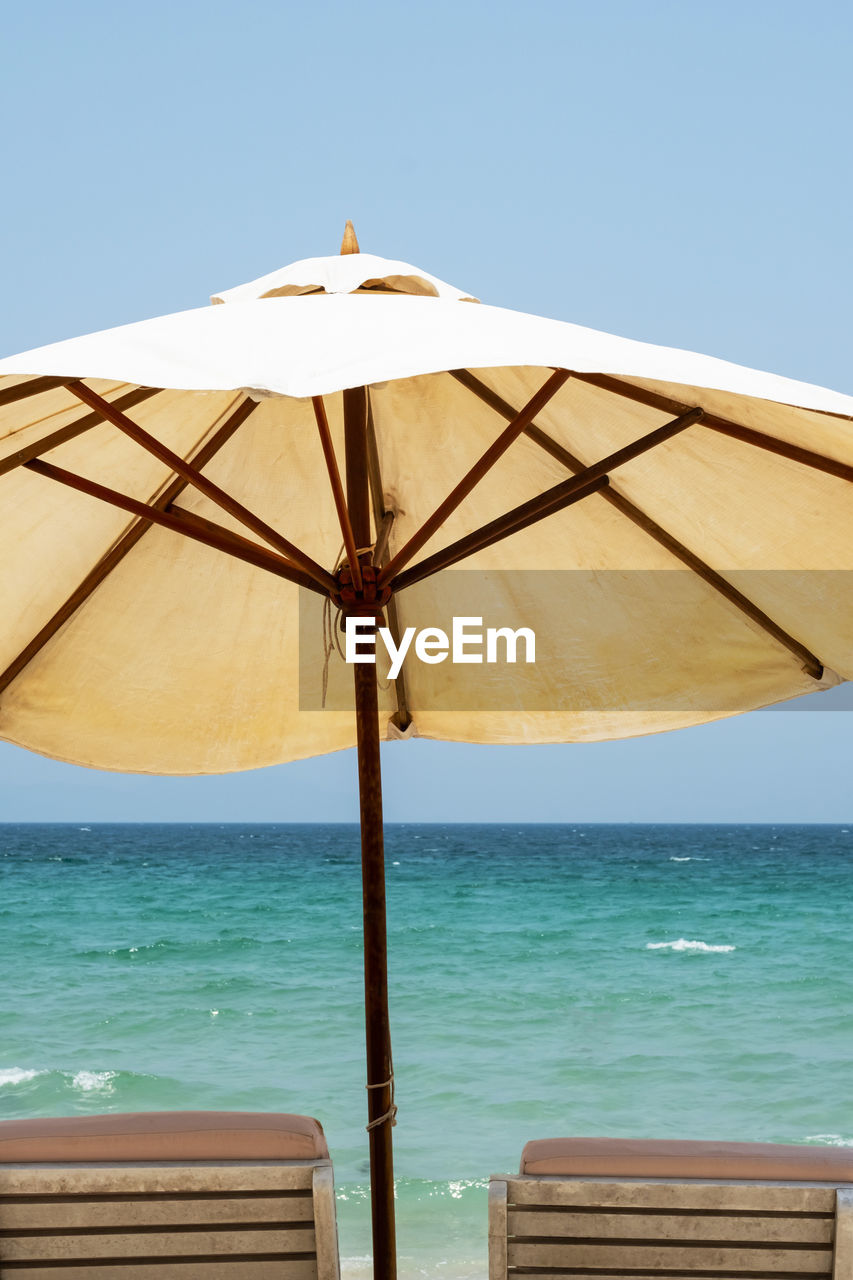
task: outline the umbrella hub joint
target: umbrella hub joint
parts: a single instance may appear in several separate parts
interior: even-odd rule
[[[389,585],[379,586],[379,570],[366,559],[360,562],[362,585],[360,590],[356,588],[350,566],[345,562],[335,574],[336,590],[330,593],[333,602],[340,610],[344,619],[349,616],[360,617],[375,617],[381,621],[382,610],[391,598],[392,592]]]

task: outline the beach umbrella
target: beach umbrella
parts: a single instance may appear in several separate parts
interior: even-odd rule
[[[635,735],[696,724],[827,687],[853,676],[853,602],[844,575],[853,565],[853,398],[714,359],[486,305],[414,266],[361,253],[349,225],[340,256],[305,260],[213,297],[211,305],[47,346],[0,361],[0,500],[5,605],[0,633],[0,737],[46,755],[102,769],[171,774],[217,773],[258,767],[357,745],[362,842],[367,1075],[375,1275],[395,1275],[391,1130],[395,1111],[388,1016],[380,740],[413,736],[490,743],[583,741]],[[400,671],[385,658],[410,644]]]

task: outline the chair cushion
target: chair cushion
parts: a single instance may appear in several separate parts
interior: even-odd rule
[[[0,1121],[0,1163],[59,1163],[85,1161],[155,1161],[178,1162],[189,1160],[284,1160],[328,1158],[328,1149],[320,1122],[301,1115],[230,1112],[185,1111],[181,1112],[150,1112]]]
[[[842,1182],[853,1181],[853,1149],[845,1148],[782,1144],[673,1140],[646,1140],[603,1138],[562,1138],[529,1141],[523,1149],[520,1170],[521,1174],[574,1176],[737,1179]]]

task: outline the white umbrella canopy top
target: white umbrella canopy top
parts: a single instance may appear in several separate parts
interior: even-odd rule
[[[355,252],[305,261],[215,296],[211,305],[54,344],[0,361],[0,517],[5,583],[0,648],[0,737],[53,757],[101,768],[186,775],[253,768],[355,745],[351,690],[324,633],[324,598],[340,606],[340,560],[360,559],[382,586],[376,601],[393,632],[446,625],[455,613],[482,617],[484,626],[527,626],[536,636],[536,662],[502,666],[406,661],[401,679],[379,681],[380,732],[475,742],[558,742],[621,737],[691,725],[807,693],[853,677],[853,605],[844,574],[853,567],[853,398],[693,353],[659,347],[484,304],[414,266]],[[354,547],[333,478],[345,463],[345,399],[365,387],[371,486],[370,545]]]

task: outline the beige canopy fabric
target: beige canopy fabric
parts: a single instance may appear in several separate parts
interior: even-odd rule
[[[450,627],[454,614],[481,616],[485,627],[526,626],[536,633],[536,663],[481,665],[405,661],[405,707],[379,661],[381,734],[501,743],[578,741],[630,736],[695,724],[814,691],[853,677],[853,398],[691,353],[657,347],[481,304],[415,267],[356,254],[302,263],[216,296],[222,303],[56,344],[0,361],[0,519],[5,605],[0,633],[0,737],[53,757],[109,770],[185,774],[249,769],[355,745],[350,672],[331,646],[322,597],[290,581],[115,507],[34,468],[33,459],[145,503],[164,505],[175,472],[60,383],[76,378],[184,460],[210,447],[202,473],[332,574],[341,558],[342,537],[311,398],[322,396],[341,470],[344,456],[342,391],[367,385],[384,510],[393,514],[387,552],[394,557],[557,368],[571,375],[412,560],[414,565],[695,407],[705,416],[630,460],[607,467],[608,486],[394,595],[400,628]],[[174,501],[183,511],[261,543],[239,520],[189,484]],[[223,427],[243,405],[243,419],[222,441]]]

